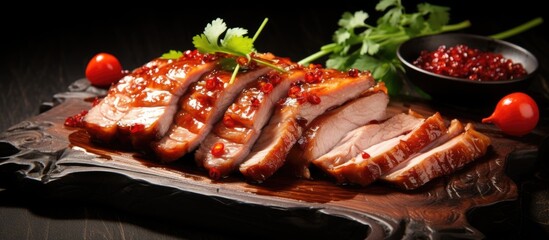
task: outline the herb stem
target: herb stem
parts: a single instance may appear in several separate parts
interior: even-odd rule
[[[335,43],[329,43],[331,44],[327,44],[321,47],[321,50],[326,51],[331,51],[337,47],[337,44]]]
[[[260,64],[267,66],[276,70],[280,72],[288,72],[285,69],[281,68],[278,66],[274,64],[270,63],[266,61],[261,60],[256,58],[252,58],[252,60]]]
[[[268,18],[265,18],[264,20],[254,35],[252,39],[252,42],[256,42],[255,41],[267,23],[268,22]]]
[[[448,25],[443,26],[441,32],[445,32],[452,31],[460,30],[471,26],[471,22],[468,20],[467,20],[460,22],[460,23]]]
[[[298,64],[303,65],[307,64],[330,53],[333,51],[331,50],[321,50],[299,61]]]
[[[520,33],[538,25],[542,23],[543,23],[543,18],[539,17],[536,18],[531,20],[525,23],[511,29],[495,34],[488,36],[495,39],[502,39],[507,38]]]
[[[229,84],[233,84],[237,74],[239,70],[240,66],[239,64],[236,64],[235,68],[232,74],[230,79]]]

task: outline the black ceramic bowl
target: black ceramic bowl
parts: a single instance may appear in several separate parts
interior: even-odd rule
[[[435,100],[447,100],[453,102],[468,101],[466,102],[483,101],[492,101],[500,98],[511,92],[526,90],[538,70],[538,62],[535,56],[531,53],[523,48],[505,41],[490,38],[476,35],[451,33],[453,34],[441,34],[424,36],[410,39],[402,44],[397,51],[397,55],[399,59],[403,64],[407,78],[414,84],[431,96]],[[467,79],[446,76],[433,73],[415,66],[413,63],[420,55],[422,50],[432,51],[436,50],[439,46],[444,45],[451,47],[460,44],[464,44],[472,48],[476,48],[482,51],[487,51],[502,54],[505,58],[510,59],[516,63],[521,63],[529,75],[522,78],[510,80],[492,81],[475,81]]]

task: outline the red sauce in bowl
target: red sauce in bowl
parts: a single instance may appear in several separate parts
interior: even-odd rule
[[[488,81],[509,80],[523,77],[528,74],[521,63],[515,63],[510,59],[504,58],[501,54],[490,52],[486,52],[461,44],[448,48],[444,45],[440,46],[436,51],[422,51],[419,57],[412,63],[416,66],[430,72],[447,76],[467,79],[479,81]]]

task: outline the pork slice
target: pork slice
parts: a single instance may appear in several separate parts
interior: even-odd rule
[[[485,154],[489,145],[491,144],[491,139],[487,136],[475,130],[472,124],[466,124],[464,132],[437,146],[421,154],[406,161],[390,172],[383,176],[383,180],[405,189],[415,189],[436,178],[452,173]]]
[[[338,142],[334,148],[325,154],[313,160],[312,163],[320,169],[329,174],[337,178],[341,179],[341,176],[337,176],[333,169],[338,166],[350,160],[370,147],[374,145],[405,134],[418,127],[423,123],[424,119],[413,114],[400,113],[378,124],[368,124],[349,132]]]
[[[107,94],[98,104],[91,108],[83,119],[84,127],[93,141],[106,143],[110,143],[116,138],[118,131],[118,121],[124,117],[132,107],[134,100],[135,89],[143,79],[147,78],[151,70],[170,64],[172,61],[158,58],[160,59],[155,59],[140,67],[134,70],[129,74],[125,76],[110,88]]]
[[[346,103],[317,117],[309,124],[304,132],[288,154],[286,166],[295,176],[305,178],[310,178],[309,165],[312,160],[317,158],[329,151],[350,131],[370,122],[383,120],[385,117],[385,110],[389,101],[389,98],[383,83],[379,83],[382,87],[376,86],[369,90],[362,96]],[[378,89],[384,88],[385,91]]]
[[[296,69],[282,74],[272,71],[255,82],[241,92],[235,101],[226,111],[221,121],[216,124],[214,128],[201,144],[195,154],[195,158],[198,166],[204,167],[208,171],[211,178],[216,179],[227,176],[236,169],[248,154],[260,134],[262,129],[270,118],[273,112],[276,102],[283,97],[285,97],[292,83],[303,80],[304,72],[302,69]],[[211,150],[215,143],[222,143],[224,147],[224,151],[222,155],[216,155],[212,154]],[[272,90],[266,91],[261,90],[265,84],[273,84]]]
[[[219,120],[227,108],[244,87],[249,83],[256,80],[262,75],[267,73],[270,69],[266,67],[262,66],[254,69],[239,73],[236,77],[233,83],[229,83],[233,71],[216,70],[207,74],[200,80],[194,84],[182,98],[173,122],[165,136],[159,140],[152,143],[152,148],[159,160],[163,162],[171,162],[176,160],[195,149],[203,140],[213,127],[213,124]]]
[[[373,86],[375,82],[370,73],[366,72],[361,73],[357,76],[352,77],[348,73],[335,70],[322,69],[318,68],[306,68],[305,80],[314,80],[310,83],[291,87],[287,98],[283,100],[281,106],[275,109],[273,116],[267,125],[249,154],[239,168],[240,172],[248,179],[255,182],[262,182],[271,176],[285,163],[286,157],[289,151],[301,135],[304,127],[318,116],[322,114],[329,109],[342,105],[344,103],[357,97],[363,92]]]
[[[357,184],[365,186],[373,182],[399,164],[407,159],[412,155],[420,151],[446,132],[447,128],[441,115],[437,112],[432,116],[428,118],[420,125],[409,133],[372,146],[366,149],[351,160],[344,164],[337,166],[334,170],[337,175],[343,176],[344,180],[350,183]],[[343,179],[337,179],[340,181]]]
[[[157,69],[141,80],[136,88],[136,92],[132,95],[133,101],[129,110],[117,123],[120,138],[124,139],[129,138],[132,144],[135,149],[143,149],[148,147],[151,141],[156,140],[163,136],[170,126],[177,109],[177,104],[179,99],[192,83],[198,81],[203,74],[214,69],[216,65],[216,61],[205,62],[202,57],[191,57],[187,58],[183,57],[173,62],[173,63]]]

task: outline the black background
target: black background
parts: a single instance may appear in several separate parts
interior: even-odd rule
[[[277,1],[256,1],[249,3],[234,1],[221,4],[207,1],[195,2],[191,5],[176,4],[167,2],[123,3],[115,7],[112,2],[89,2],[60,5],[49,3],[32,4],[16,3],[17,7],[2,7],[0,19],[2,42],[0,49],[0,131],[38,113],[38,108],[41,102],[50,100],[53,94],[64,91],[71,82],[84,76],[85,67],[90,58],[98,52],[109,52],[118,57],[125,69],[133,69],[171,49],[183,50],[192,48],[191,37],[201,33],[206,24],[218,17],[223,18],[230,27],[243,27],[248,29],[251,36],[266,16],[270,21],[254,45],[260,51],[268,51],[297,61],[315,52],[323,45],[331,42],[331,36],[337,28],[337,22],[344,11],[364,10],[370,14],[370,20],[375,19],[380,15],[373,9],[377,1],[350,1],[340,0],[325,3],[317,2]],[[146,239],[199,238],[215,239],[238,238],[210,229],[201,229],[194,226],[176,228],[168,221],[159,218],[151,219],[88,203],[46,203],[23,196],[10,189],[0,191],[0,239],[29,239],[130,238]],[[510,28],[539,16],[545,16],[541,2],[532,0],[514,1],[510,5],[500,1],[467,1],[427,1],[451,7],[451,24],[470,19],[472,26],[462,32],[490,35]],[[533,225],[531,219],[521,214],[520,202],[500,204],[500,208],[477,211],[476,217],[481,219],[474,224],[490,238],[526,238],[546,233],[547,225]],[[508,40],[518,44],[533,52],[540,62],[540,74],[547,79],[549,64],[549,42],[547,38],[549,22]],[[408,12],[415,11],[415,4],[419,1],[404,1]],[[495,218],[491,217],[494,211],[501,211],[501,216]],[[485,212],[489,217],[481,217]],[[502,228],[495,232],[494,227]]]

